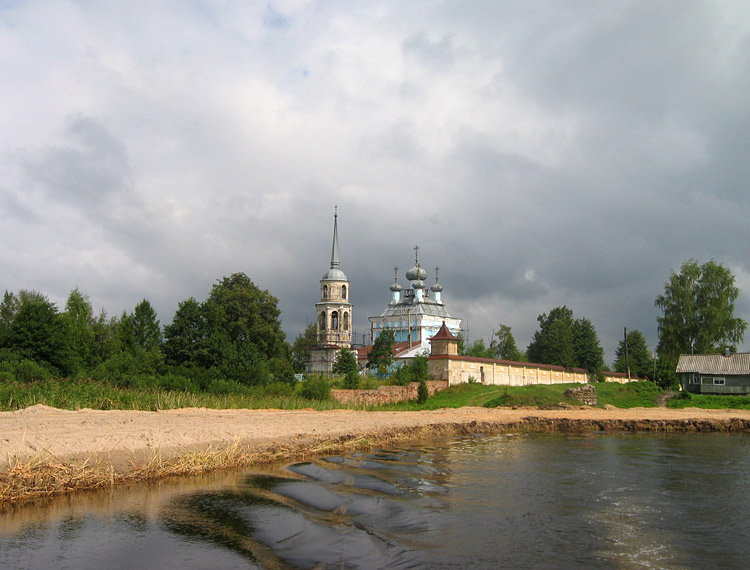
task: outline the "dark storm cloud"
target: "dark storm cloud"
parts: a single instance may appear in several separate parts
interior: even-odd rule
[[[42,288],[58,301],[76,285],[115,315],[149,297],[164,324],[170,321],[178,302],[192,296],[204,300],[215,280],[240,270],[279,298],[285,330],[291,338],[313,317],[319,278],[328,269],[334,206],[339,205],[342,267],[351,281],[355,329],[363,332],[388,303],[395,264],[403,286],[417,244],[431,284],[438,265],[449,312],[466,320],[471,338],[488,337],[500,322],[512,326],[520,348],[528,345],[540,314],[562,304],[594,322],[611,359],[624,327],[641,329],[652,344],[656,341],[654,298],[686,258],[715,259],[733,268],[741,285],[750,288],[745,226],[750,210],[745,198],[749,169],[750,13],[743,2],[541,2],[401,3],[279,2],[166,6],[145,2],[126,13],[51,1],[43,10],[22,3],[0,16],[5,32],[0,58],[10,80],[0,89],[0,132],[4,133],[0,181],[3,289]],[[744,291],[737,309],[749,321],[750,301]]]

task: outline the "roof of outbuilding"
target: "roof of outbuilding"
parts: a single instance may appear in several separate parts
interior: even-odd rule
[[[677,373],[685,373],[694,372],[702,374],[745,375],[750,374],[750,353],[737,353],[727,356],[720,354],[702,354],[680,355],[676,370]]]

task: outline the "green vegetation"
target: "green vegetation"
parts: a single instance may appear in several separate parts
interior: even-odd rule
[[[624,384],[600,382],[595,385],[596,389],[599,406],[611,405],[620,408],[645,407],[655,407],[658,396],[662,393],[662,389],[654,383],[647,381],[641,381]]]
[[[626,331],[625,337],[619,344],[615,354],[615,361],[612,368],[615,372],[627,373],[629,366],[631,377],[638,378],[648,378],[653,379],[654,371],[654,361],[644,336],[640,331],[636,330]]]
[[[697,394],[691,394],[687,392],[681,392],[667,401],[668,408],[678,409],[688,407],[694,407],[708,409],[750,409],[750,396],[713,395]]]
[[[503,387],[501,394],[485,403],[484,407],[513,406],[553,406],[561,404],[574,405],[581,405],[578,401],[565,397],[564,393],[568,388],[579,386],[575,384],[566,385],[538,385],[518,387]],[[650,382],[632,382],[627,384],[607,383],[595,383],[599,408],[610,405],[620,408],[643,407],[652,407],[656,405],[656,400],[661,391],[659,387]]]
[[[303,390],[305,383],[301,383],[295,388],[283,383],[276,383],[261,387],[240,387],[228,381],[216,381],[213,392],[176,389],[170,390],[163,386],[148,386],[149,377],[145,377],[141,386],[121,387],[107,382],[88,380],[67,380],[53,379],[29,383],[10,381],[0,382],[0,411],[11,411],[39,404],[61,409],[76,410],[86,408],[103,410],[116,409],[152,411],[188,407],[202,407],[216,409],[296,409],[311,408],[322,410],[343,407],[331,399],[307,397]],[[320,390],[315,396],[324,393]]]
[[[747,322],[734,316],[734,305],[739,293],[732,272],[713,260],[702,264],[693,259],[683,263],[679,274],[673,272],[664,288],[664,293],[656,298],[654,305],[664,313],[657,320],[659,335],[657,350],[659,358],[657,365],[657,382],[664,387],[676,386],[678,381],[675,369],[680,354],[703,354],[720,353],[727,349],[736,350],[736,345],[743,340]]]
[[[527,357],[530,362],[563,366],[569,368],[577,367],[584,368],[595,374],[604,369],[603,349],[601,348],[596,330],[590,320],[585,318],[574,319],[572,310],[565,306],[553,308],[549,314],[543,314],[538,316],[539,330],[535,332],[531,342],[527,349]]]
[[[480,384],[462,384],[450,387],[433,395],[423,404],[419,404],[415,401],[390,404],[378,407],[378,410],[400,411],[423,410],[433,410],[443,408],[456,408],[466,406],[481,406],[486,402],[502,392],[503,387],[493,386],[487,386]]]

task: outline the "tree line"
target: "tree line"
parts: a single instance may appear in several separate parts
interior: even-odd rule
[[[655,305],[663,314],[657,318],[658,342],[655,353],[649,348],[642,331],[625,329],[617,348],[611,370],[653,380],[664,386],[673,386],[677,381],[675,370],[680,354],[736,352],[737,346],[743,340],[747,322],[734,316],[735,302],[739,294],[732,271],[712,260],[703,264],[691,259],[683,263],[678,273],[672,272],[661,293],[655,300]],[[487,346],[484,339],[477,339],[468,347],[461,346],[462,353],[470,356],[558,365],[570,368],[584,368],[600,378],[605,367],[604,356],[594,325],[587,318],[574,318],[573,311],[565,305],[538,316],[539,326],[525,352],[518,349],[510,327],[501,323]]]
[[[162,327],[150,302],[145,298],[130,311],[110,318],[104,309],[95,316],[88,296],[76,289],[69,294],[64,310],[60,311],[45,295],[33,291],[5,292],[0,307],[0,378],[37,379],[33,376],[88,377],[101,380],[136,381],[144,375],[159,375],[171,378],[172,384],[191,383],[202,387],[220,380],[250,385],[262,385],[273,381],[295,383],[291,349],[282,330],[277,299],[267,291],[259,288],[243,273],[235,273],[216,282],[205,300],[201,302],[192,297],[180,302],[171,324]]]
[[[277,298],[258,287],[242,272],[217,280],[203,302],[192,297],[180,302],[170,325],[162,327],[150,302],[144,298],[129,312],[110,318],[104,309],[95,316],[88,296],[74,288],[61,312],[45,295],[34,291],[5,292],[0,307],[0,379],[38,379],[52,376],[82,377],[123,382],[142,382],[145,376],[161,375],[170,387],[221,387],[220,382],[232,382],[252,386],[274,382],[295,383],[295,372],[303,372],[316,336],[314,323],[290,345],[282,332]],[[677,273],[673,271],[654,304],[663,314],[657,318],[658,338],[655,357],[640,330],[628,330],[618,345],[612,370],[650,379],[666,386],[676,382],[675,367],[680,354],[734,351],[743,338],[747,323],[733,314],[738,293],[733,273],[714,260],[704,263],[688,259]],[[598,377],[605,368],[604,355],[594,324],[587,318],[577,318],[569,307],[560,306],[538,316],[538,328],[524,353],[519,350],[509,326],[501,324],[487,346],[482,338],[467,347],[461,343],[460,352],[471,356],[558,365],[570,368],[585,368]],[[370,353],[370,369],[386,370],[392,354],[386,335]],[[404,381],[423,376],[423,362],[404,372]],[[355,385],[351,356],[339,369]]]

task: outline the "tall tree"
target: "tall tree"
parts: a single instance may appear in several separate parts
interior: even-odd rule
[[[573,339],[573,311],[566,306],[553,308],[547,316],[546,312],[538,317],[539,330],[535,332],[531,342],[528,347],[527,354],[529,361],[538,363],[572,367],[576,366]]]
[[[388,367],[393,361],[393,347],[395,340],[393,329],[384,329],[375,340],[368,356],[367,367],[378,371],[381,375],[385,373]]]
[[[207,323],[200,303],[195,298],[191,297],[179,303],[172,322],[164,328],[164,343],[163,348],[168,364],[207,367],[211,364],[207,352],[206,340],[208,335]]]
[[[655,304],[663,313],[657,320],[659,332],[658,351],[660,358],[675,363],[680,354],[721,352],[726,347],[734,348],[743,338],[747,323],[743,320],[734,316],[734,305],[739,293],[734,276],[730,270],[712,260],[701,265],[695,260],[687,260],[681,267],[680,274],[672,272],[664,288],[664,293],[656,297]]]
[[[466,351],[466,355],[481,358],[494,358],[495,354],[494,347],[486,347],[484,339],[480,338],[475,340],[472,344]]]
[[[73,353],[77,368],[81,370],[86,369],[92,365],[94,354],[94,324],[93,311],[89,298],[76,288],[70,292],[66,304],[64,315],[68,330],[68,341]]]
[[[137,347],[147,350],[156,350],[160,347],[162,336],[160,324],[155,311],[148,300],[144,299],[137,304],[132,315],[133,337]]]
[[[355,353],[347,348],[343,347],[337,352],[332,371],[337,374],[341,374],[346,375],[350,372],[357,373],[359,369]]]
[[[4,347],[9,349],[23,357],[37,362],[50,364],[65,375],[69,374],[75,369],[75,362],[68,342],[66,325],[61,314],[59,314],[55,305],[43,297],[29,296],[22,299],[4,340]]]
[[[627,373],[629,364],[631,377],[637,378],[642,377],[652,378],[654,371],[654,361],[644,336],[639,330],[629,330],[620,342],[615,353],[615,360],[613,364],[613,369],[618,372]],[[626,342],[627,344],[627,362],[626,359]]]
[[[604,352],[595,329],[591,321],[586,318],[579,318],[574,321],[572,326],[574,355],[575,363],[576,367],[585,368],[590,372],[595,373],[602,371],[605,367],[604,358]]]
[[[259,289],[244,273],[235,273],[229,277],[225,277],[214,285],[208,298],[204,304],[205,314],[211,334],[224,333],[229,341],[238,348],[248,343],[253,344],[264,358],[288,357],[288,348],[281,326],[278,300],[267,291]]]
[[[499,326],[499,330],[495,333],[494,346],[494,350],[496,357],[505,360],[517,361],[521,360],[521,354],[516,345],[514,337],[511,331],[511,327],[501,323]]]
[[[291,349],[292,364],[296,372],[301,373],[305,371],[306,366],[310,359],[310,352],[317,342],[317,330],[316,323],[313,322],[306,327],[304,333],[296,338]]]

